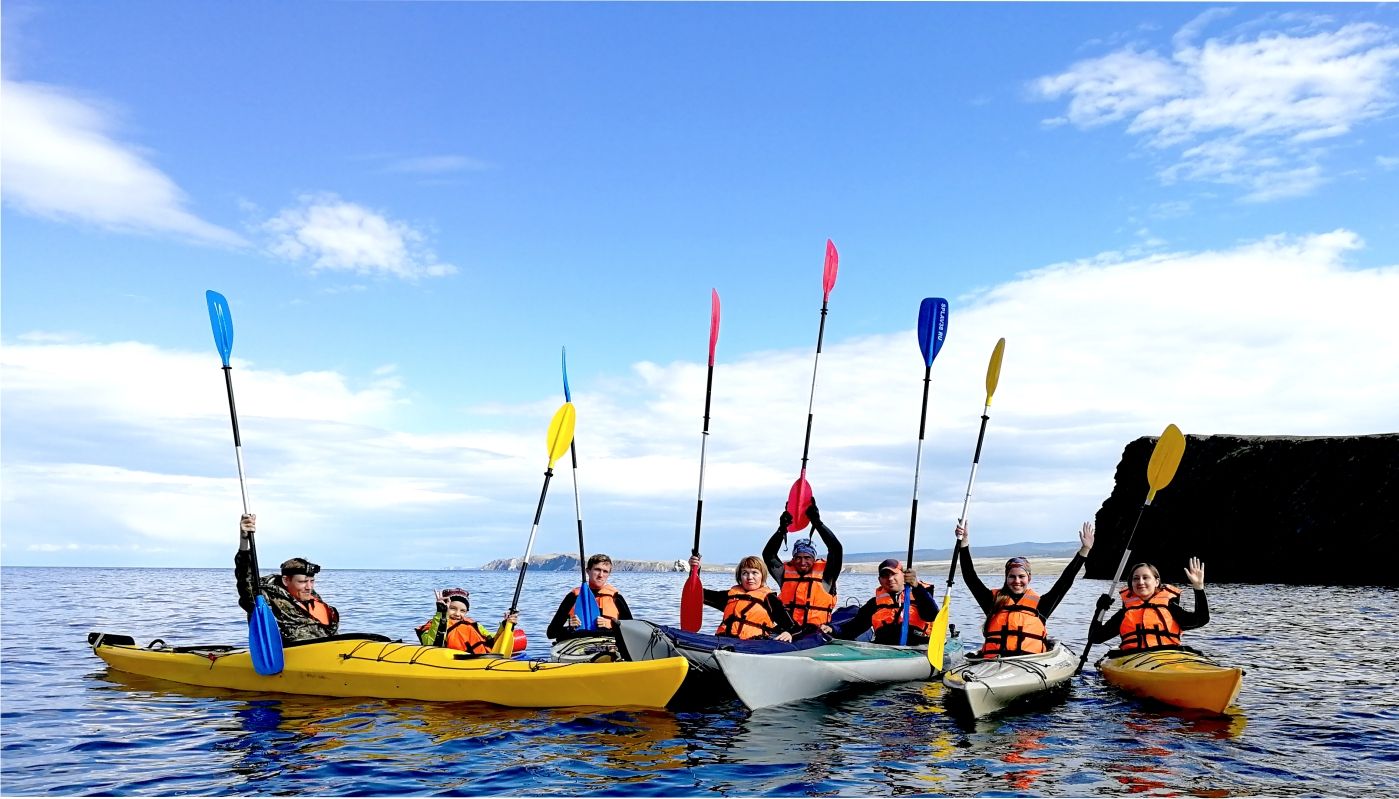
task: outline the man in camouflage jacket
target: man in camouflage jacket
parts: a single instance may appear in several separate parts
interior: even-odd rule
[[[283,639],[287,641],[313,640],[334,635],[338,632],[339,613],[336,609],[326,603],[314,589],[315,576],[321,567],[302,558],[292,558],[281,565],[281,574],[261,577],[256,588],[267,601],[278,623]],[[255,530],[255,515],[242,515],[240,527],[240,546],[235,556],[235,575],[239,596],[239,605],[251,616],[255,607],[255,590],[252,563],[251,540]]]

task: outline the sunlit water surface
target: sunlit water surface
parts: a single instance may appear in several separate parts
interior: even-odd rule
[[[981,722],[962,722],[945,713],[941,685],[914,683],[830,697],[752,714],[734,701],[703,712],[576,709],[516,710],[483,705],[295,697],[189,688],[109,671],[85,644],[89,630],[131,634],[141,645],[159,637],[174,645],[245,641],[247,623],[235,606],[231,570],[4,568],[0,688],[0,790],[9,795],[305,794],[752,795],[1340,795],[1399,794],[1399,694],[1392,671],[1399,658],[1398,590],[1271,586],[1210,586],[1213,623],[1188,635],[1189,643],[1248,671],[1237,705],[1224,718],[1147,708],[1104,685],[1091,665],[1066,694],[1048,705]],[[514,573],[332,570],[321,574],[318,589],[342,611],[343,629],[406,637],[431,611],[431,588],[464,583],[472,592],[476,618],[497,620],[514,592]],[[620,574],[615,581],[638,616],[675,624],[683,574]],[[533,656],[548,654],[542,630],[574,574],[531,573],[520,605]],[[1078,648],[1102,582],[1080,580],[1056,613],[1050,629]],[[953,621],[967,632],[978,629],[971,602],[960,585],[953,601]],[[843,593],[863,599],[875,588],[871,575],[844,578]]]

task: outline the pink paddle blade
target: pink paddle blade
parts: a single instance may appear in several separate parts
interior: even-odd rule
[[[823,302],[827,301],[836,281],[839,263],[838,250],[829,238],[827,241],[823,275]]]
[[[807,527],[809,522],[806,515],[806,510],[812,499],[812,492],[808,481],[803,477],[799,477],[791,487],[786,507],[787,512],[793,517],[793,521],[788,527],[788,532],[797,532]]]
[[[720,299],[716,289],[712,289],[712,300],[710,333],[709,354],[709,359],[708,363],[711,367],[714,365],[715,353],[718,338],[720,323]]]
[[[688,632],[698,632],[702,626],[703,606],[703,587],[700,580],[697,568],[692,568],[690,575],[682,589],[681,606],[681,629]]]

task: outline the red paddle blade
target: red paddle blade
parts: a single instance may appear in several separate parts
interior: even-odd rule
[[[827,241],[823,275],[823,302],[827,301],[836,281],[839,261],[838,250],[829,238]]]
[[[698,568],[692,568],[690,575],[682,589],[681,606],[681,629],[688,632],[698,632],[702,626],[703,606],[703,587],[699,577]]]
[[[812,493],[810,485],[804,477],[799,477],[790,488],[786,509],[793,517],[793,521],[788,527],[788,532],[796,532],[806,528],[809,522],[805,512],[812,500]]]
[[[720,299],[716,289],[712,289],[712,296],[711,319],[709,349],[709,366],[714,366],[715,352],[718,339],[720,321]]]

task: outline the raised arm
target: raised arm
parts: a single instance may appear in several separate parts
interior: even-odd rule
[[[779,549],[784,539],[788,527],[793,519],[790,513],[784,510],[781,515],[777,529],[769,539],[762,552],[762,558],[768,569],[770,575],[774,576],[776,582],[781,585],[784,568],[783,562],[778,554]]]
[[[959,566],[966,586],[978,604],[983,613],[989,616],[993,608],[993,592],[985,586],[976,574],[969,546],[969,535],[967,529],[963,526],[957,526],[956,531],[956,537],[961,542]]]
[[[812,524],[813,528],[821,538],[827,549],[826,563],[823,580],[828,591],[833,595],[837,593],[836,584],[843,567],[843,546],[832,530],[824,524],[817,506],[814,501],[808,506],[807,515]]]

